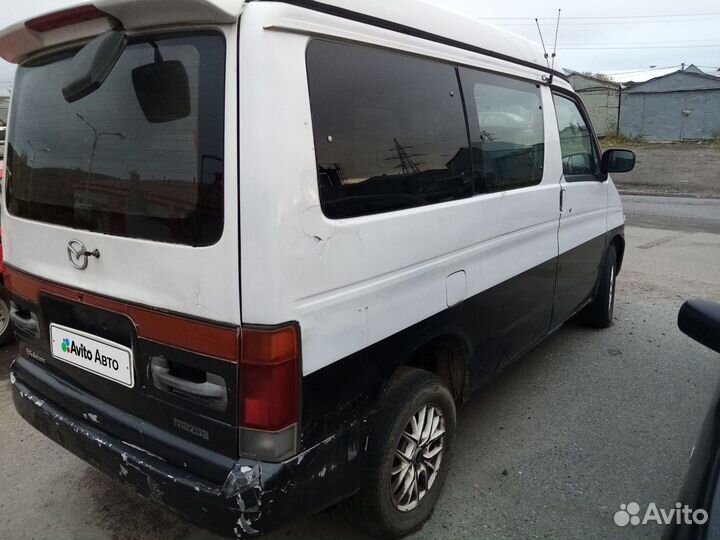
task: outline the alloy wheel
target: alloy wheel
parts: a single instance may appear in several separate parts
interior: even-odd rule
[[[400,512],[408,512],[416,508],[435,483],[443,457],[445,446],[445,421],[441,410],[433,405],[425,405],[411,417],[401,436],[395,452],[391,474],[391,487],[393,503]]]

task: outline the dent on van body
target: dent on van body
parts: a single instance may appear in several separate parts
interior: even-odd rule
[[[367,448],[368,419],[361,419],[325,438],[284,463],[263,463],[250,459],[241,459],[225,473],[224,481],[217,483],[202,478],[144,449],[108,434],[95,422],[69,413],[61,406],[39,395],[26,381],[29,377],[20,363],[10,373],[14,404],[20,415],[34,427],[75,454],[144,496],[172,508],[189,520],[222,536],[243,538],[267,532],[297,517],[318,511],[350,495],[361,481]]]

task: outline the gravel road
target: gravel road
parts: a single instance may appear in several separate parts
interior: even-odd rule
[[[637,166],[631,173],[614,175],[614,180],[621,189],[628,193],[635,192],[647,194],[686,195],[702,197],[720,197],[720,147],[707,144],[689,143],[677,143],[675,144],[637,144],[623,145],[635,151],[637,156]]]
[[[706,232],[720,234],[720,199],[711,199],[676,197],[660,196],[644,196],[622,195],[623,204],[628,224],[648,227],[665,228],[675,230]]]

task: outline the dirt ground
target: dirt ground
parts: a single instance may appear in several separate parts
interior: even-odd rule
[[[695,143],[647,144],[622,145],[636,152],[637,162],[635,170],[630,173],[614,175],[613,180],[624,193],[675,195],[703,197],[720,197],[720,148],[715,145]]]

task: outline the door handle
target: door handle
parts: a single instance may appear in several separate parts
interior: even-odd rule
[[[566,192],[565,188],[561,188],[560,195],[559,203],[559,207],[560,213],[564,213],[565,202]]]
[[[150,361],[152,377],[156,387],[162,390],[172,390],[193,397],[197,397],[207,401],[210,406],[215,409],[224,410],[227,405],[227,389],[225,381],[220,376],[209,373],[206,373],[207,381],[200,383],[196,383],[176,376],[171,374],[169,364],[165,358],[159,357],[152,357]]]

